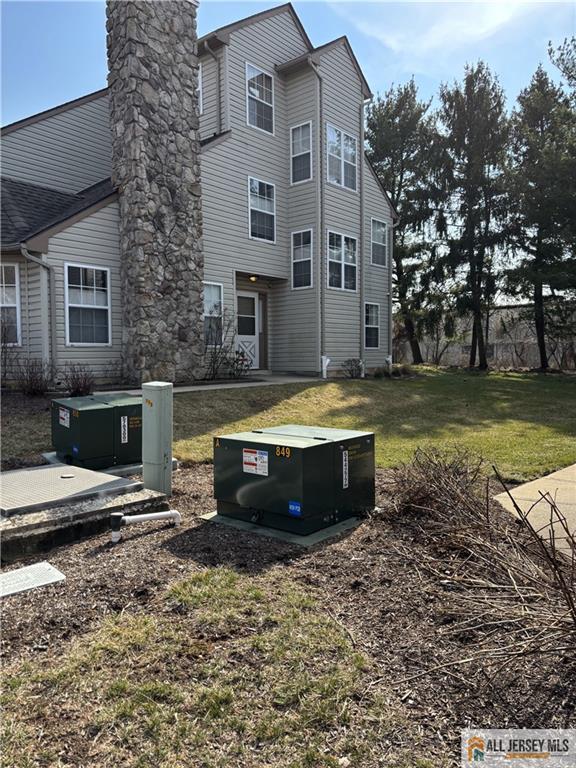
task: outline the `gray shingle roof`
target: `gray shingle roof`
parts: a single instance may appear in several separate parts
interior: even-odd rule
[[[72,194],[6,177],[1,177],[1,247],[14,246],[84,210],[114,193],[110,179],[105,179],[76,194]]]

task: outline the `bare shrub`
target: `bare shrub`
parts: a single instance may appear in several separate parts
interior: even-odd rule
[[[357,358],[351,358],[344,361],[342,369],[346,377],[352,379],[356,379],[361,378],[363,371],[363,363],[361,359]]]
[[[46,394],[49,390],[52,384],[54,371],[52,365],[40,359],[19,359],[16,364],[15,377],[18,387],[24,394],[32,396],[41,396]]]
[[[576,634],[576,541],[554,499],[543,496],[541,500],[550,507],[550,525],[548,531],[537,530],[530,520],[530,515],[517,508],[518,520],[495,506],[490,501],[489,481],[482,473],[482,461],[463,451],[444,453],[418,450],[412,464],[400,467],[393,484],[394,508],[398,514],[411,518],[423,536],[433,544],[417,565],[436,581],[440,594],[448,590],[455,600],[454,622],[444,631],[457,634],[475,633],[474,647],[465,657],[437,657],[434,665],[398,682],[402,684],[426,674],[460,664],[476,663],[476,668],[489,675],[494,668],[514,674],[515,665],[557,658],[558,663],[575,662]]]
[[[90,395],[94,390],[95,380],[92,371],[87,366],[77,363],[69,363],[63,369],[61,374],[63,383],[67,393],[70,397],[85,396]]]

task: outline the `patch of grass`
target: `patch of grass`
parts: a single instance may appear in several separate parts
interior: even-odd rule
[[[376,435],[376,459],[379,466],[390,467],[411,459],[417,447],[447,447],[457,444],[483,456],[509,478],[521,480],[537,477],[576,461],[576,377],[565,375],[513,374],[497,373],[481,374],[463,371],[442,371],[422,368],[417,377],[399,380],[354,380],[180,394],[175,399],[175,456],[185,460],[203,461],[212,459],[212,437],[216,435],[288,423],[307,424],[374,431]]]
[[[121,765],[130,768],[255,766],[332,768],[345,755],[353,765],[374,764],[405,717],[402,703],[385,703],[378,696],[378,686],[367,687],[369,662],[352,648],[346,632],[326,614],[302,588],[281,582],[278,574],[250,578],[224,568],[209,569],[170,587],[155,617],[122,615],[104,622],[100,629],[65,647],[50,667],[37,665],[27,670],[10,669],[11,684],[3,706],[4,760],[15,767],[57,765],[63,743],[76,762],[101,768]],[[199,636],[218,613],[228,635],[213,640],[198,654]]]

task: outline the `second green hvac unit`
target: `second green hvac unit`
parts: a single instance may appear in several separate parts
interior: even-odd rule
[[[219,514],[305,535],[374,508],[375,500],[374,433],[292,425],[283,425],[272,428],[219,436],[214,439],[214,493]]]
[[[58,457],[63,462],[95,470],[114,466],[141,462],[142,453],[142,399],[125,393],[56,399],[52,401],[52,441]]]

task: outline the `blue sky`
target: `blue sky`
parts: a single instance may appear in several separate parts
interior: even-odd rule
[[[465,64],[482,58],[496,71],[511,101],[526,84],[540,61],[557,77],[556,69],[548,62],[547,47],[549,39],[556,43],[576,33],[576,2],[520,2],[516,0],[484,2],[350,2],[305,0],[293,3],[314,44],[319,45],[343,34],[347,34],[373,91],[382,92],[392,84],[404,82],[413,74],[424,97],[431,97],[437,92],[440,82],[460,78]],[[91,2],[36,2],[25,0],[1,0],[2,39],[2,125],[99,89],[106,85],[105,8],[103,0]],[[199,34],[277,4],[272,2],[220,2],[216,0],[200,0]]]

